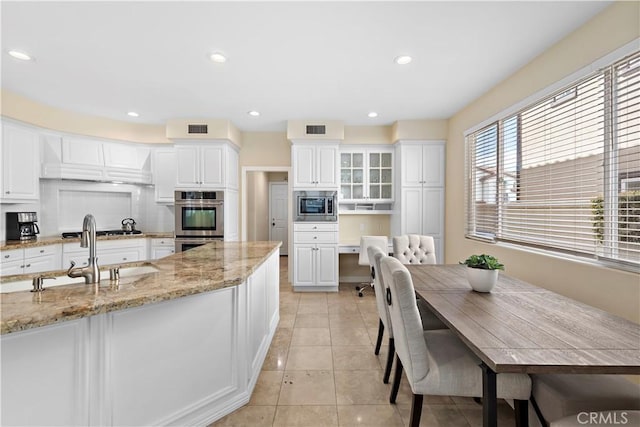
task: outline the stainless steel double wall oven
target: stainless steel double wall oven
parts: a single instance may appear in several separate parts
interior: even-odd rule
[[[175,191],[175,250],[179,252],[203,245],[212,241],[224,239],[224,191],[211,191],[189,190],[187,191]]]

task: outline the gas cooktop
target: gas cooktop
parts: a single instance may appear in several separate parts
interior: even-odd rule
[[[135,235],[142,234],[141,230],[126,231],[118,229],[113,230],[104,230],[96,232],[96,236],[108,236],[129,235]],[[81,238],[82,232],[62,232],[62,238]]]

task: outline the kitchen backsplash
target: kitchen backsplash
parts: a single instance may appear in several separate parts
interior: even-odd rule
[[[136,229],[148,232],[172,232],[174,228],[174,207],[155,203],[153,187],[128,184],[106,183],[66,180],[40,180],[40,200],[36,203],[12,204],[1,204],[2,224],[0,231],[0,240],[6,240],[5,219],[5,212],[37,211],[40,236],[54,236],[66,231],[79,231],[85,214],[90,213],[94,215],[99,230],[120,229],[122,219],[130,217],[136,221]]]

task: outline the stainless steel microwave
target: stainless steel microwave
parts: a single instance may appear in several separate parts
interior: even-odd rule
[[[312,222],[337,221],[337,191],[297,191],[293,192],[294,198],[293,202],[294,206],[294,222],[300,222],[308,221]]]

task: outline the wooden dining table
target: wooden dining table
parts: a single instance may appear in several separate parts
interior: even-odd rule
[[[490,293],[480,293],[472,290],[466,278],[466,265],[408,265],[416,292],[432,310],[464,343],[480,359],[483,372],[483,426],[497,426],[496,374],[504,373],[611,374],[640,374],[640,325],[607,312],[509,276],[500,271],[498,282]]]

